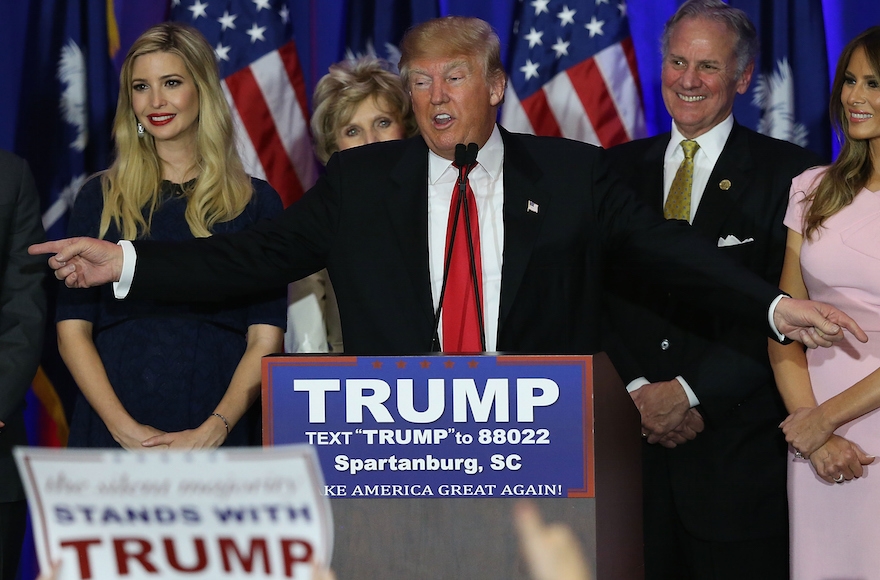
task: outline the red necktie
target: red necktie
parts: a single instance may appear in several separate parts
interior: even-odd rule
[[[466,191],[466,200],[469,210],[471,233],[474,249],[474,260],[478,291],[475,296],[474,281],[469,254],[464,206],[458,212],[458,223],[455,229],[455,240],[449,266],[447,284],[442,307],[443,327],[443,351],[453,353],[482,351],[480,324],[478,318],[476,296],[482,297],[482,274],[479,229],[475,196],[468,180]],[[456,181],[452,196],[447,227],[446,251],[444,255],[448,255],[456,212],[456,208],[459,203],[459,187]]]

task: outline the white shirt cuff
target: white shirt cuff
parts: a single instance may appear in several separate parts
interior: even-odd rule
[[[774,313],[777,306],[780,301],[784,298],[789,297],[784,294],[781,294],[775,298],[773,302],[771,302],[768,313],[768,321],[771,329],[778,338],[779,342],[784,342],[787,338],[784,334],[780,333],[774,322]]]
[[[675,377],[678,379],[689,400],[690,407],[695,407],[701,403],[698,398],[685,379],[681,376]]]
[[[113,290],[115,298],[120,299],[124,299],[129,293],[133,279],[137,257],[136,252],[130,240],[119,240],[118,245],[122,248],[123,254],[123,262],[119,282],[113,282]]]
[[[675,377],[678,379],[689,401],[690,407],[695,407],[701,403],[685,379],[680,376]],[[645,377],[640,377],[630,382],[626,387],[627,392],[631,393],[650,383]]]
[[[640,388],[645,385],[650,384],[644,377],[640,377],[635,379],[629,383],[626,387],[627,393],[632,393]]]

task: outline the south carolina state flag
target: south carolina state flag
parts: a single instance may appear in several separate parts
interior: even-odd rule
[[[399,44],[404,33],[411,26],[439,16],[439,9],[437,0],[348,0],[346,7],[346,58],[353,59],[366,54],[374,55],[387,60],[396,67],[400,59]]]
[[[829,72],[825,64],[827,59],[822,0],[731,0],[731,5],[747,12],[755,25],[760,39],[761,52],[756,64],[751,86],[744,98],[738,98],[734,105],[734,114],[738,121],[772,137],[789,141],[814,151],[826,159],[831,159],[831,130],[828,111]]]
[[[521,0],[511,42],[512,50],[509,67],[510,81],[502,113],[502,124],[510,130],[541,135],[560,136],[608,147],[646,135],[637,68],[626,15],[626,3],[621,0]]]

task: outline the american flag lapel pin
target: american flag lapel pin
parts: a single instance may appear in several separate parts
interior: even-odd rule
[[[534,202],[530,200],[528,202],[527,208],[527,212],[532,212],[536,214],[538,213],[539,205]]]

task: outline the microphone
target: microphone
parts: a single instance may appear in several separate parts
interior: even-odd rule
[[[460,169],[457,183],[459,195],[455,210],[449,244],[444,261],[444,271],[439,303],[435,314],[432,344],[432,350],[439,350],[439,336],[438,332],[440,316],[446,291],[449,271],[460,211],[464,209],[470,271],[475,291],[475,301],[481,341],[481,348],[485,353],[486,345],[482,305],[482,297],[479,290],[478,275],[476,271],[474,241],[471,234],[471,216],[466,202],[467,178],[470,171],[476,164],[478,145],[472,142],[466,146],[460,143],[455,146],[454,164]]]
[[[478,147],[475,143],[471,143],[466,146],[460,143],[456,145],[454,164],[459,170],[458,184],[460,205],[464,205],[463,200],[466,195],[467,181],[467,176],[476,164],[476,160]],[[456,223],[458,218],[458,209],[456,209]]]
[[[478,147],[475,143],[471,143],[466,146],[463,144],[457,144],[455,148],[455,156],[454,165],[459,169],[459,176],[457,181],[459,192],[459,205],[467,206],[463,201],[466,195],[467,183],[467,177],[471,169],[476,165],[476,160]],[[455,218],[457,224],[458,216],[458,209],[457,207]]]
[[[477,144],[472,142],[466,146],[460,143],[456,145],[455,150],[454,163],[460,169],[467,166],[469,170],[473,164],[475,166],[478,150]]]
[[[478,147],[476,143],[471,142],[467,146],[467,156],[465,160],[468,166],[476,165],[476,161],[478,152]]]
[[[467,165],[466,161],[467,155],[467,148],[465,144],[460,143],[455,146],[454,164],[461,170],[461,168]]]

